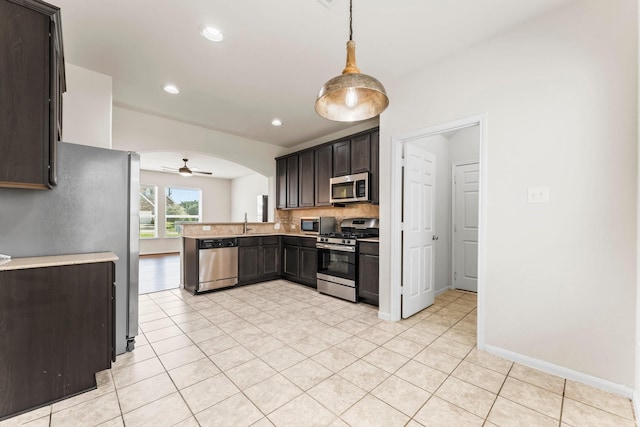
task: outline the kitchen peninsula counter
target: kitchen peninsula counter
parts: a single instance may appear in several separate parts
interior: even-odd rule
[[[298,233],[294,232],[274,231],[275,232],[254,233],[250,232],[246,234],[216,234],[212,233],[208,234],[202,234],[195,236],[182,236],[183,238],[202,239],[212,239],[235,238],[252,237],[275,236],[286,236],[303,237],[316,239],[317,235],[315,234]]]
[[[101,252],[99,253],[93,253],[75,254],[51,256],[30,257],[20,258],[12,258],[6,261],[0,261],[0,271],[18,270],[49,267],[96,263],[114,261],[119,259],[113,252]]]
[[[282,226],[276,229],[277,223],[247,223],[248,232],[244,233],[244,223],[240,222],[232,222],[228,223],[199,223],[189,224],[185,223],[181,224],[181,237],[185,238],[206,239],[251,237],[272,236],[290,236],[316,238],[317,234],[308,234],[297,231],[288,231]]]

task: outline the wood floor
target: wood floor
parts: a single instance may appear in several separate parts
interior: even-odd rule
[[[177,289],[180,285],[180,259],[179,254],[142,255],[139,258],[139,294],[144,294],[172,289]]]

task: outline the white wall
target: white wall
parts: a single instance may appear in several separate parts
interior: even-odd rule
[[[265,176],[258,174],[255,174],[231,180],[231,221],[238,222],[243,221],[245,212],[247,213],[247,218],[249,222],[262,222],[262,217],[258,218],[257,211],[257,196],[268,195],[269,187],[269,180]]]
[[[247,167],[268,178],[269,212],[273,212],[275,207],[275,158],[285,153],[286,149],[278,146],[244,138],[185,123],[127,109],[117,106],[113,107],[113,148],[116,149],[141,152],[146,151],[175,151],[178,147],[186,152],[200,153],[228,160]]]
[[[294,146],[288,148],[284,154],[288,154],[319,145],[327,142],[332,141],[377,127],[379,126],[379,117],[374,117],[374,118],[359,122],[339,131],[326,135],[307,141],[302,142]]]
[[[158,210],[157,219],[158,239],[140,239],[140,254],[146,254],[180,252],[180,238],[164,238],[163,231],[165,227],[164,215],[165,209],[165,187],[171,187],[200,189],[202,193],[202,222],[228,222],[231,218],[231,180],[192,176],[190,177],[183,177],[177,174],[142,170],[140,176],[140,184],[158,185]]]
[[[63,141],[73,143],[108,148],[112,147],[112,77],[67,63],[65,65],[67,90],[63,96]]]
[[[244,138],[185,123],[127,109],[117,106],[113,107],[113,149],[136,151],[175,151],[178,147],[184,151],[211,155],[243,165],[267,177],[275,176],[275,158],[285,152],[284,148],[278,146]]]
[[[487,113],[487,234],[485,307],[486,345],[601,380],[600,384],[632,387],[634,382],[634,313],[636,265],[637,125],[637,0],[584,0],[569,5],[427,67],[423,71],[407,77],[401,84],[387,87],[392,102],[381,118],[381,259],[390,259],[391,136],[481,113]],[[380,263],[380,314],[390,314],[390,264]],[[527,186],[549,185],[551,203],[527,204]]]

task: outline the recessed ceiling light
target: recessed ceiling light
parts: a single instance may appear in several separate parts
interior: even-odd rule
[[[172,94],[177,94],[180,92],[178,88],[174,85],[170,84],[166,84],[163,89],[165,90],[165,92]]]
[[[223,35],[221,31],[216,27],[205,25],[199,26],[199,31],[202,36],[211,41],[218,42],[223,41]]]
[[[274,126],[281,126],[283,124],[281,120],[276,118],[272,120],[271,124]]]

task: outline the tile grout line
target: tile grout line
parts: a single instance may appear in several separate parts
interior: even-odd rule
[[[562,424],[562,422],[564,407],[566,396],[566,390],[567,382],[566,378],[563,382],[563,385],[562,398],[560,411],[559,420],[558,426],[560,427]]]
[[[514,363],[511,363],[511,365],[500,387],[500,388],[496,394],[496,399],[495,397],[494,401],[491,406],[483,424],[483,427],[489,421],[488,419],[497,401],[498,397],[502,397],[500,394],[514,366]]]
[[[186,401],[180,390],[175,383],[169,372],[157,353],[151,342],[149,342],[145,334],[141,333],[145,336],[145,338],[149,343],[149,345],[154,353],[159,362],[164,369],[164,373],[169,377],[169,379],[175,388],[183,402],[191,414],[191,416],[196,420],[195,415]],[[169,395],[160,397],[161,398],[156,399],[151,402],[149,402],[144,405],[139,408],[141,408],[149,404],[162,399],[170,395]],[[185,419],[178,422],[181,422],[185,421],[190,418],[188,418]],[[129,412],[137,411],[137,408]],[[122,414],[123,422],[124,420],[124,414]],[[191,339],[187,335],[187,338]],[[115,380],[114,385],[115,387]],[[171,316],[168,317],[171,318]],[[160,375],[162,374],[157,374]]]

